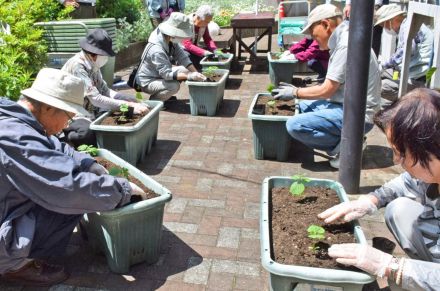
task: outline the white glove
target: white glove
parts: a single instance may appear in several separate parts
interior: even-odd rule
[[[144,113],[149,112],[149,108],[150,109],[147,104],[143,103],[140,103],[132,102],[128,105],[134,108],[133,114],[140,114]]]
[[[297,98],[297,94],[298,88],[293,85],[287,83],[281,82],[280,83],[280,87],[277,88],[272,90],[272,95],[274,95],[274,99],[278,100],[286,100],[284,101],[291,100]]]
[[[296,58],[294,54],[292,54],[289,50],[285,50],[287,51],[284,51],[280,57],[280,59],[285,60],[296,60]]]
[[[337,262],[346,265],[351,265],[371,274],[380,277],[384,276],[387,268],[390,264],[392,260],[393,256],[365,244],[359,244],[352,243],[348,244],[338,244],[332,245],[328,250],[328,255],[336,259]]]
[[[89,172],[93,173],[97,175],[103,175],[108,174],[108,172],[106,168],[96,162],[95,162],[90,166],[89,171]]]
[[[207,50],[206,51],[205,49],[204,54],[205,57],[214,55],[214,53]]]
[[[131,194],[133,195],[137,195],[142,197],[142,200],[145,200],[146,198],[146,194],[140,187],[135,184],[131,182],[129,182],[132,192]]]
[[[330,208],[317,215],[320,219],[324,219],[325,223],[331,223],[336,220],[342,218],[346,222],[348,222],[358,218],[362,217],[367,214],[372,214],[377,210],[377,206],[367,197],[361,198],[357,200],[346,202],[341,203]]]
[[[187,76],[187,80],[192,81],[205,81],[207,78],[202,74],[198,72],[190,72]]]

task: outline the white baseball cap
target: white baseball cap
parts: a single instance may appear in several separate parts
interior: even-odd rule
[[[308,16],[307,22],[302,31],[300,32],[303,34],[309,34],[309,29],[313,24],[322,20],[338,16],[342,16],[342,11],[335,6],[331,4],[323,4],[316,7],[312,10]]]
[[[161,33],[165,34],[172,37],[189,38],[193,37],[194,33],[193,24],[190,18],[184,14],[179,12],[173,12],[167,20],[161,23],[158,27]]]
[[[401,9],[397,4],[391,4],[389,5],[384,5],[377,10],[375,14],[375,21],[374,26],[378,25],[395,17],[402,14],[403,14],[407,13]]]
[[[90,114],[83,108],[84,100],[84,84],[83,80],[68,73],[57,69],[48,68],[44,68],[39,71],[35,80],[30,88],[20,91],[25,96],[59,109],[73,113],[87,116]]]

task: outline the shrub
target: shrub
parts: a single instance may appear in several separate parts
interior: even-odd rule
[[[126,18],[127,22],[132,24],[136,21],[140,19],[141,15],[140,14],[142,10],[145,10],[142,0],[97,0],[96,5],[97,13],[99,17],[108,17],[118,19],[122,18]]]
[[[11,35],[0,34],[5,44],[0,47],[0,96],[4,96],[16,101],[20,94],[20,90],[31,85],[32,77],[45,65],[47,48],[42,38],[42,30],[33,26],[34,23],[40,21],[47,21],[67,18],[73,8],[68,8],[64,9],[57,1],[49,0],[0,0],[0,19],[9,24],[11,28]]]
[[[140,41],[147,40],[153,28],[146,12],[145,11],[141,11],[139,19],[132,24],[127,21],[125,17],[118,20],[118,27],[119,27],[116,31],[116,35],[115,42],[116,50],[119,51],[124,48],[128,47],[129,43]]]

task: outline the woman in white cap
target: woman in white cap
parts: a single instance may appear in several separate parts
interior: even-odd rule
[[[393,70],[400,71],[402,67],[404,48],[406,47],[405,36],[410,28],[406,18],[406,12],[401,9],[397,4],[385,5],[378,9],[375,15],[375,26],[379,25],[383,27],[386,33],[398,36],[398,44],[396,50],[388,60],[384,60],[381,64],[382,70],[382,97],[394,101],[397,97],[399,89],[399,82],[398,78],[393,77]],[[409,71],[408,90],[424,86],[426,79],[425,75],[429,68],[429,64],[431,59],[434,39],[432,31],[423,23],[412,42],[410,63],[409,64]]]
[[[141,87],[143,92],[150,94],[150,100],[155,100],[168,101],[180,88],[180,81],[186,80],[203,81],[207,78],[197,71],[187,55],[179,44],[183,40],[193,37],[193,27],[191,19],[187,16],[178,12],[173,12],[168,20],[162,23],[152,32],[150,36],[142,57],[142,61],[137,74],[137,82]],[[173,66],[171,61],[175,61],[180,66]]]
[[[66,280],[68,275],[62,266],[48,264],[46,259],[62,256],[74,229],[84,213],[110,210],[128,203],[132,194],[144,197],[145,193],[137,186],[125,179],[112,176],[90,156],[76,151],[68,145],[59,141],[54,135],[62,130],[76,114],[87,114],[83,107],[84,93],[84,85],[82,80],[60,70],[44,68],[40,71],[31,87],[22,91],[22,97],[17,103],[0,97],[0,127],[2,131],[0,138],[0,234],[0,272],[2,281],[13,281],[21,285],[50,286]]]

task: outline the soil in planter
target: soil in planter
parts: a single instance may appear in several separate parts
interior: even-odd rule
[[[289,116],[293,116],[295,108],[295,100],[282,101],[284,100],[275,100],[270,96],[259,96],[253,111],[255,114],[266,115]],[[272,107],[267,105],[267,102],[273,100],[275,101],[275,105]]]
[[[271,53],[271,56],[272,60],[279,60],[280,58],[280,54]]]
[[[139,122],[143,117],[149,113],[149,112],[144,113],[140,114],[132,114],[132,116],[126,116],[126,121],[119,121],[119,119],[122,114],[120,111],[115,111],[110,113],[107,117],[103,119],[100,125],[113,126],[132,126]]]
[[[219,82],[223,76],[224,75],[216,74],[218,75],[214,75],[210,77],[206,77],[208,78],[204,81],[200,81],[204,83],[209,82]]]
[[[353,233],[353,225],[349,223],[334,224],[328,225],[321,220],[316,215],[340,202],[335,191],[331,189],[323,187],[307,187],[303,194],[299,197],[292,196],[289,191],[289,188],[283,187],[281,188],[273,188],[271,198],[271,226],[272,232],[271,237],[273,249],[272,257],[277,262],[283,264],[315,267],[335,269],[349,269],[354,270],[355,268],[342,266],[329,256],[327,250],[332,244],[345,243],[356,243]],[[318,241],[309,239],[307,229],[311,224],[319,225],[325,229],[325,239]],[[308,248],[316,243],[319,248],[316,252]]]
[[[207,58],[207,61],[214,62],[225,62],[229,59],[227,57],[223,57],[215,55],[212,55]]]
[[[159,195],[150,189],[144,186],[144,184],[136,178],[130,175],[129,174],[128,179],[128,180],[133,183],[140,187],[147,195],[147,199],[158,197]],[[103,158],[99,157],[94,157],[97,162],[108,170],[112,168],[113,167],[120,167],[115,164]],[[134,196],[131,196],[130,204],[138,202],[142,200],[140,196],[136,195],[132,195]]]

